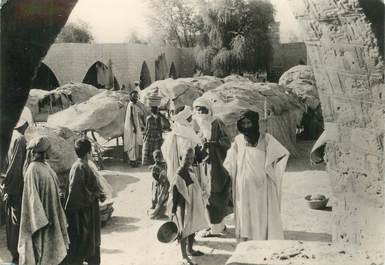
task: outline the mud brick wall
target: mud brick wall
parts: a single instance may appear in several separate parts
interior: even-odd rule
[[[319,91],[325,123],[325,129],[334,136],[329,141],[326,148],[327,169],[330,174],[333,192],[333,213],[334,217],[333,240],[338,243],[357,245],[367,249],[373,247],[383,250],[385,237],[384,192],[383,184],[384,178],[383,156],[384,122],[384,103],[383,99],[384,87],[384,80],[383,51],[379,47],[381,39],[376,38],[376,32],[381,32],[374,28],[377,24],[372,22],[358,0],[290,0],[293,11],[303,30],[307,49],[309,64],[313,67]],[[380,0],[364,0],[369,11],[382,5],[382,17],[384,8]],[[370,7],[370,2],[375,5]]]

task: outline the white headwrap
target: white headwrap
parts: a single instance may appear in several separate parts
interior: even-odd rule
[[[191,140],[196,144],[200,143],[201,142],[199,138],[193,129],[191,125],[187,120],[188,118],[192,116],[193,113],[191,107],[185,105],[184,109],[175,116],[175,120],[172,128],[174,133],[179,136],[190,139]]]
[[[191,107],[189,106],[185,106],[183,110],[176,115],[174,119],[176,123],[186,126],[190,126],[189,122],[186,120],[193,115],[193,112]]]
[[[213,114],[211,106],[211,102],[207,99],[201,97],[197,99],[196,99],[193,104],[194,109],[199,106],[204,107],[208,109],[208,114],[199,114],[195,112],[194,117],[194,118],[197,122],[200,128],[200,131],[207,140],[211,140],[211,131],[212,123],[214,120]]]

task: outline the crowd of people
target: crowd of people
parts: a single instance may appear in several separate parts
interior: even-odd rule
[[[193,248],[196,232],[203,237],[217,237],[226,233],[225,217],[234,211],[235,235],[237,241],[283,239],[283,230],[280,214],[281,184],[289,153],[272,135],[259,130],[259,114],[251,110],[243,112],[237,123],[239,133],[232,142],[223,122],[215,116],[211,107],[211,102],[203,98],[196,99],[192,107],[184,105],[176,110],[171,119],[171,130],[165,133],[162,123],[162,115],[159,110],[161,98],[155,94],[150,96],[146,102],[152,113],[146,118],[144,123],[140,121],[137,89],[130,93],[130,102],[127,107],[124,128],[124,149],[129,166],[149,165],[153,177],[151,207],[148,211],[150,218],[169,218],[177,224],[179,241],[184,264],[194,264],[190,257],[205,254]],[[90,163],[92,149],[91,144],[86,138],[78,139],[73,145],[79,159],[73,164],[69,174],[69,181],[66,187],[61,186],[55,173],[46,161],[50,146],[48,137],[37,137],[27,143],[24,134],[29,122],[20,120],[15,128],[9,151],[3,184],[6,213],[6,225],[7,245],[15,264],[81,264],[85,261],[89,264],[100,264],[100,222],[99,203],[107,198]]]

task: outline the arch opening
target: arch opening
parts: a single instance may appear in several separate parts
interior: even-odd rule
[[[150,72],[146,62],[144,61],[142,65],[142,66],[140,74],[140,85],[139,85],[141,89],[143,89],[147,87],[152,83],[151,78]]]
[[[32,81],[32,85],[31,87],[35,89],[40,89],[48,91],[50,91],[60,86],[58,81],[55,75],[51,69],[45,64],[41,63],[37,71],[35,76]]]
[[[97,61],[89,68],[82,82],[88,84],[92,85],[100,89],[117,89],[119,88],[119,84],[115,76],[112,71],[112,67],[110,67],[99,61]]]
[[[176,79],[178,78],[176,68],[174,62],[172,62],[169,73],[169,78]]]
[[[167,64],[166,58],[164,53],[163,52],[160,56],[159,55],[155,61],[155,80],[163,80],[167,78],[168,78],[169,72],[169,70]]]

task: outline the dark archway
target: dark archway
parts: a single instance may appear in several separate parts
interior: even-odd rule
[[[169,73],[169,78],[176,79],[178,78],[175,65],[174,62],[172,62]]]
[[[140,88],[143,89],[147,87],[152,83],[151,78],[150,72],[148,67],[145,61],[144,61],[142,65],[142,66],[140,74]]]
[[[108,66],[103,63],[99,61],[97,61],[90,67],[85,76],[82,82],[88,84],[92,85],[98,88],[107,89],[114,89],[114,88],[118,89],[119,87],[119,83],[118,83],[116,78]]]
[[[167,63],[166,58],[164,53],[162,53],[155,61],[155,80],[163,80],[167,78],[168,78],[169,70],[167,66]]]
[[[58,81],[55,75],[51,69],[45,64],[41,63],[35,76],[32,81],[32,83],[31,88],[38,89],[47,90],[45,91],[50,91],[60,86]]]

